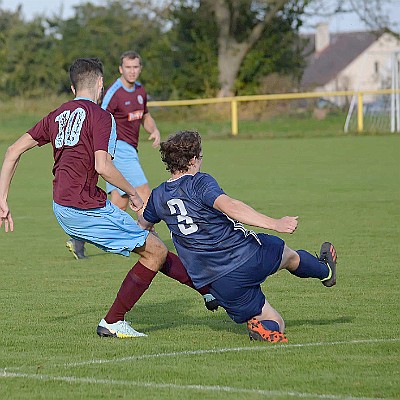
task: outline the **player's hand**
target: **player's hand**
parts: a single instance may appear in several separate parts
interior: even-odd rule
[[[136,212],[140,211],[144,206],[144,202],[143,201],[137,193],[134,195],[129,195],[129,205],[132,210]]]
[[[7,202],[1,200],[0,205],[0,229],[2,226],[4,221],[4,224],[5,232],[13,231],[14,227],[12,216],[9,208]]]
[[[152,148],[157,148],[160,144],[161,138],[160,133],[157,128],[151,135],[150,133],[148,140],[153,140]]]
[[[282,218],[277,220],[275,229],[277,232],[284,233],[292,233],[297,229],[298,223],[298,216],[294,217],[286,216]]]

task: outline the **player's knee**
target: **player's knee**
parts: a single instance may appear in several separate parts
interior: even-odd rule
[[[147,237],[146,242],[146,250],[148,253],[149,258],[151,258],[153,262],[155,262],[161,268],[162,266],[165,262],[167,256],[168,250],[164,243],[158,238],[151,234]]]
[[[278,314],[278,315],[275,320],[278,324],[280,329],[278,330],[282,333],[284,333],[285,329],[285,323],[282,317]]]
[[[279,326],[279,331],[283,333],[285,329],[285,323],[282,317],[281,316],[275,309],[271,308],[268,313],[264,313],[263,311],[262,315],[257,317],[258,318],[262,320],[271,320],[276,322]]]
[[[296,270],[300,262],[300,257],[298,253],[294,250],[285,245],[284,251],[282,257],[282,261],[280,267],[280,269],[286,269],[290,271],[292,271]]]
[[[227,307],[225,307],[226,311],[231,319],[235,322],[239,324],[244,323],[256,316],[260,315],[260,307],[253,301],[248,302],[250,303],[244,304],[231,304]]]

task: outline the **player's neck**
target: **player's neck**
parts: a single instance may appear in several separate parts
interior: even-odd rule
[[[81,91],[77,91],[75,95],[76,98],[84,98],[89,99],[96,103],[97,101],[95,94],[91,91],[87,90],[79,90]]]
[[[171,175],[170,180],[175,180],[185,175],[195,175],[200,169],[198,165],[191,164],[188,169],[187,171],[177,171],[172,174]]]
[[[128,89],[133,89],[135,85],[135,82],[131,83],[126,80],[122,75],[120,78],[123,85],[125,87]]]

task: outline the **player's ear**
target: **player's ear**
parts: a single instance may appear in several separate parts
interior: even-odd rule
[[[73,85],[71,85],[71,91],[72,91],[74,95],[76,95],[76,91]]]
[[[196,161],[196,157],[194,156],[193,158],[189,160],[189,166],[195,165]]]

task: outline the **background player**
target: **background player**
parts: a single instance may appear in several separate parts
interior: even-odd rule
[[[135,188],[145,203],[147,202],[151,191],[139,160],[137,152],[140,128],[141,124],[150,135],[148,139],[153,141],[152,148],[157,148],[160,143],[160,133],[147,107],[147,94],[144,87],[137,81],[142,70],[142,61],[140,55],[133,51],[127,51],[121,55],[120,62],[119,71],[121,75],[108,89],[105,94],[102,104],[102,108],[110,112],[115,118],[117,130],[117,142],[114,163],[124,176]],[[111,194],[111,201],[121,209],[126,209],[128,205],[128,197],[122,190],[116,187],[111,184],[107,184],[107,192]]]
[[[325,286],[330,287],[336,284],[336,251],[331,243],[326,242],[322,245],[319,259],[304,250],[295,251],[286,246],[283,240],[275,236],[257,233],[245,229],[242,223],[283,233],[293,233],[297,227],[297,217],[286,217],[276,219],[263,215],[244,203],[226,195],[212,176],[200,172],[202,161],[201,137],[196,131],[181,131],[169,137],[160,147],[161,157],[171,175],[170,179],[153,190],[143,214],[139,219],[139,224],[148,229],[163,219],[170,229],[175,247],[196,287],[208,285],[211,292],[235,322],[240,323],[246,322],[251,339],[275,342],[287,341],[284,332],[284,321],[277,311],[268,303],[259,285],[270,275],[282,269],[287,269],[291,274],[303,278],[319,278]]]
[[[50,113],[7,149],[0,175],[0,228],[4,222],[6,232],[13,231],[14,224],[7,200],[10,185],[21,155],[27,150],[50,143],[53,147],[54,160],[53,173],[53,209],[58,222],[67,234],[76,239],[92,243],[103,250],[127,256],[133,251],[141,257],[128,273],[109,312],[100,322],[96,330],[100,336],[125,337],[145,336],[132,328],[123,318],[143,294],[160,268],[169,276],[191,287],[193,285],[178,257],[168,252],[164,244],[155,236],[140,228],[129,214],[121,210],[109,201],[105,192],[97,186],[99,174],[108,182],[126,191],[133,211],[140,211],[143,207],[143,202],[137,192],[112,163],[116,140],[114,119],[110,113],[102,109],[96,104],[102,92],[103,86],[103,69],[99,59],[77,59],[70,67],[71,88],[76,97]]]

